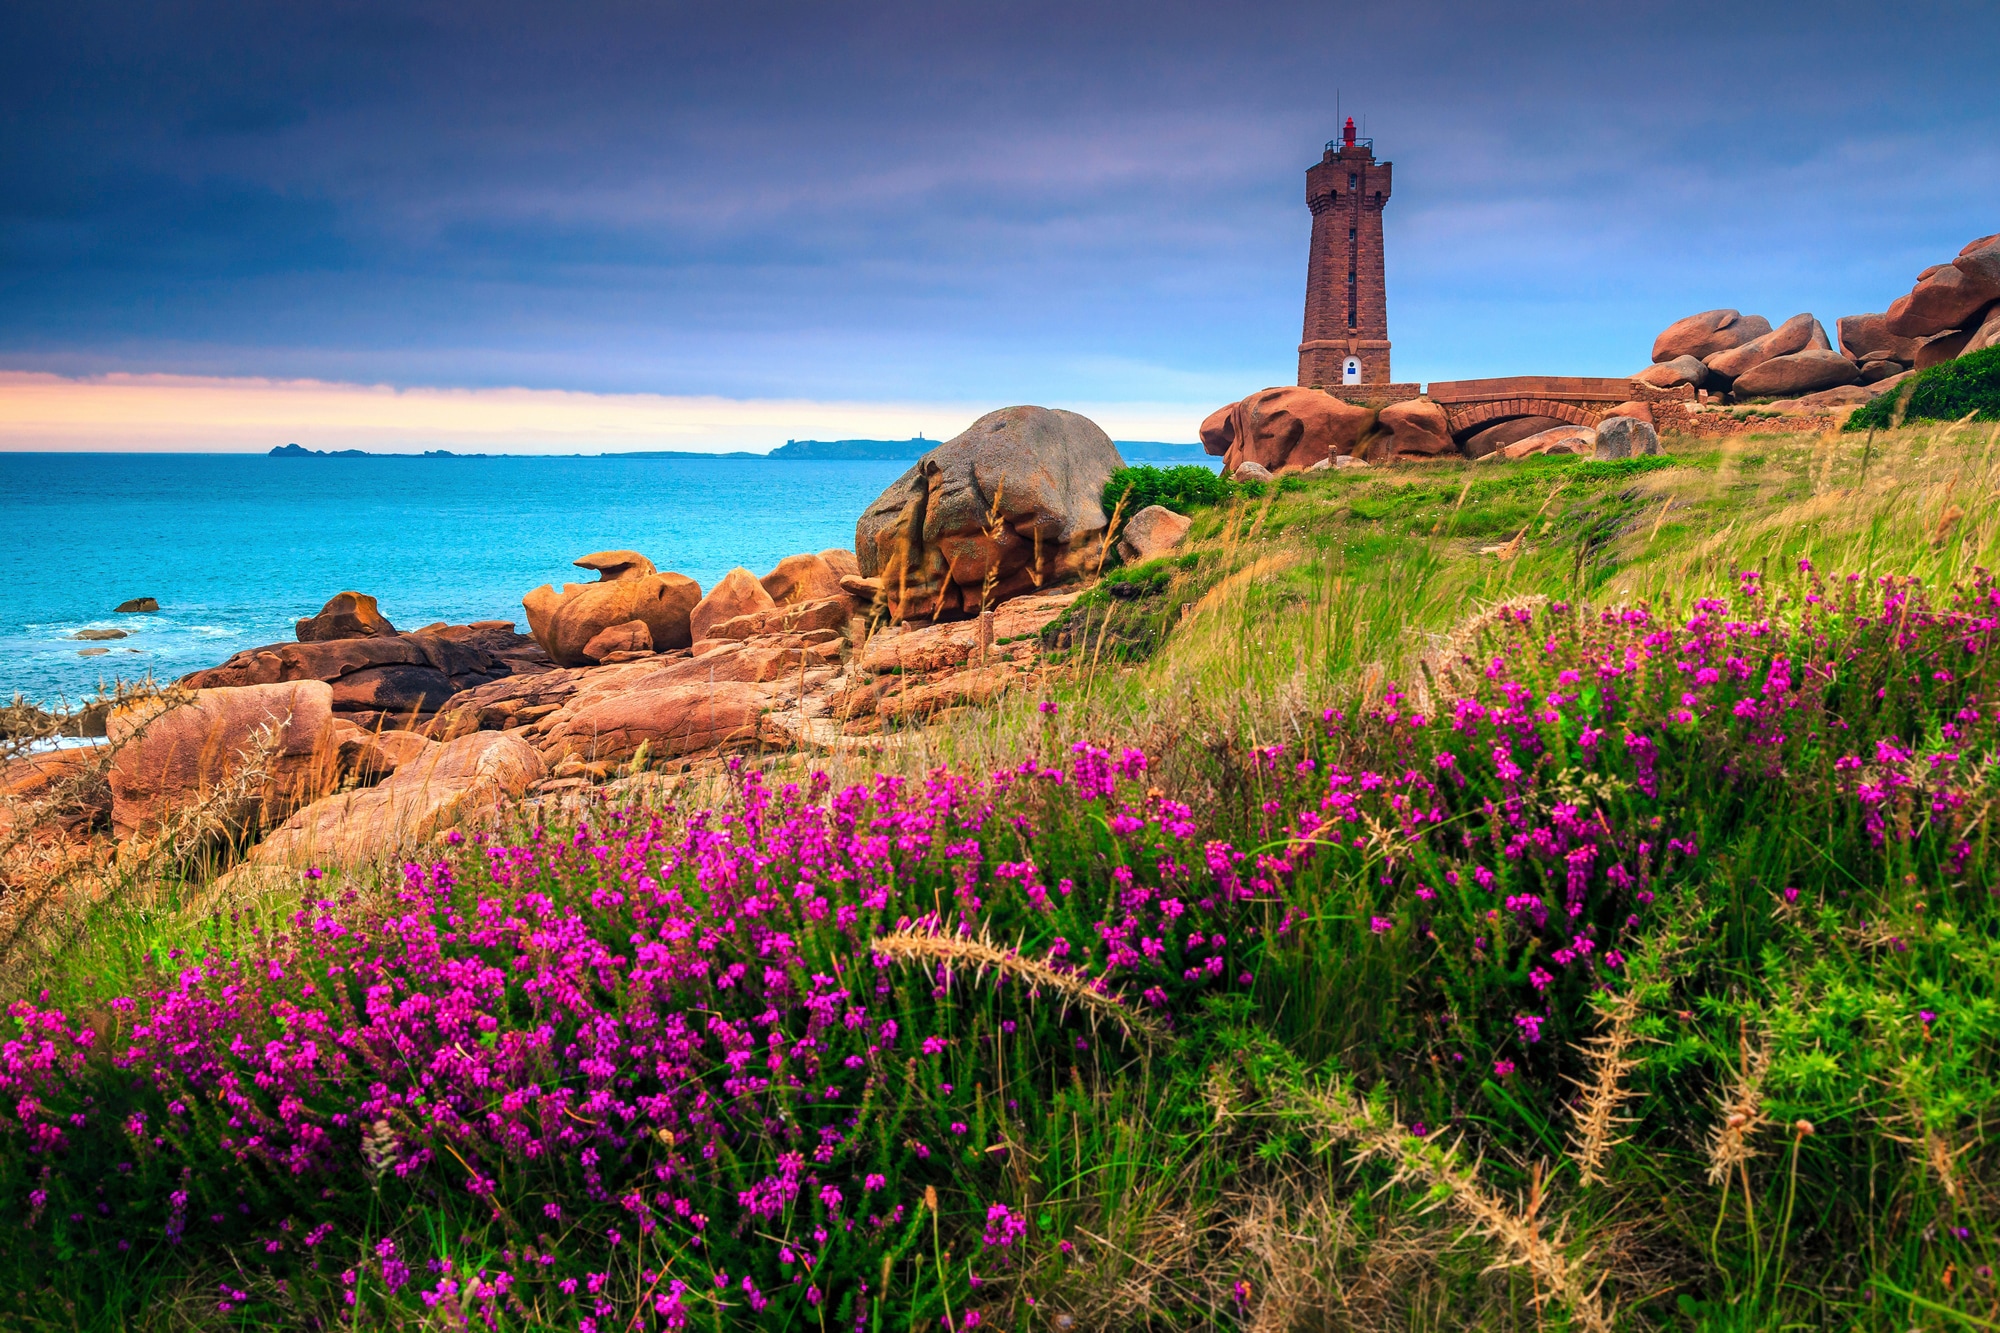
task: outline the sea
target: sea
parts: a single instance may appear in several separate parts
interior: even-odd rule
[[[165,681],[220,662],[241,649],[295,639],[294,624],[344,589],[369,593],[399,630],[442,621],[511,620],[525,633],[521,596],[536,586],[595,579],[570,563],[591,551],[630,548],[708,588],[737,565],[763,575],[787,555],[853,545],[855,521],[867,505],[911,464],[908,459],[815,461],[699,456],[273,457],[236,454],[0,453],[0,703],[17,694],[46,707],[79,702],[115,681]],[[158,600],[158,613],[117,614],[119,603],[144,596]],[[79,641],[84,630],[123,630],[123,639]]]

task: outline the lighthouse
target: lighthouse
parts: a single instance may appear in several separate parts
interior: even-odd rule
[[[1382,211],[1391,193],[1391,163],[1375,159],[1372,139],[1357,138],[1354,119],[1346,119],[1340,140],[1327,143],[1322,161],[1307,171],[1307,202],[1313,218],[1302,341],[1299,347],[1298,384],[1307,386],[1379,385],[1392,383],[1387,321]]]

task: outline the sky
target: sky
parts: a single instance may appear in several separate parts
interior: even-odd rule
[[[948,436],[991,408],[1026,402],[1085,410],[1119,438],[1188,441],[1213,407],[1295,376],[1309,226],[1302,176],[1350,112],[1397,171],[1385,222],[1396,379],[1634,372],[1671,319],[1723,305],[1780,319],[1877,311],[1970,239],[2000,230],[2000,4],[1980,3],[1368,4],[819,3],[143,3],[12,0],[0,14],[0,448],[210,448],[763,449],[793,438]]]

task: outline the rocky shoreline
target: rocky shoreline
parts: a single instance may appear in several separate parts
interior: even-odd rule
[[[944,720],[1040,682],[1043,633],[1110,563],[1137,564],[1174,550],[1190,529],[1187,518],[1156,505],[1128,514],[1105,490],[1124,460],[1103,430],[1076,413],[1026,406],[996,410],[922,456],[857,517],[854,548],[795,553],[762,575],[737,567],[709,589],[633,550],[594,551],[573,562],[597,578],[524,593],[525,635],[510,618],[397,630],[367,593],[345,590],[296,625],[296,641],[246,649],[159,692],[116,701],[85,719],[106,744],[15,759],[0,768],[0,837],[20,833],[21,811],[38,801],[54,812],[30,832],[57,844],[108,824],[121,856],[185,843],[205,820],[257,865],[291,866],[384,860],[512,801],[708,766],[743,748],[828,752],[885,745],[884,730]],[[1491,464],[1552,453],[1618,459],[1658,453],[1661,431],[1695,435],[1830,430],[1844,411],[1893,389],[1918,369],[2000,341],[2000,237],[1985,237],[1924,274],[1886,313],[1840,319],[1840,352],[1810,314],[1779,324],[1726,309],[1686,317],[1662,332],[1629,397],[1588,424],[1525,415],[1454,435],[1441,406],[1422,397],[1370,407],[1312,387],[1272,387],[1221,408],[1201,425],[1202,447],[1240,481],[1454,456]],[[1776,392],[1795,396],[1731,406],[1724,399]]]
[[[920,459],[858,519],[856,551],[797,553],[762,575],[739,567],[708,590],[633,550],[593,552],[574,561],[596,580],[532,589],[522,599],[528,634],[506,619],[399,631],[367,593],[346,590],[296,625],[296,641],[255,647],[109,712],[105,747],[71,750],[8,766],[8,795],[32,798],[109,756],[104,813],[122,854],[144,855],[185,834],[189,811],[206,810],[234,831],[251,865],[296,867],[382,861],[513,801],[719,764],[730,751],[880,748],[884,727],[922,725],[1035,683],[1042,632],[1104,567],[1113,519],[1122,522],[1126,558],[1144,558],[1177,545],[1189,525],[1175,513],[1105,514],[1102,492],[1123,459],[1096,424],[1072,413],[1022,406],[993,413]]]

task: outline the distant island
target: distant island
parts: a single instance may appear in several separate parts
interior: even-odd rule
[[[768,452],[628,451],[570,457],[742,459],[770,458],[791,461],[913,461],[943,443],[919,436],[906,440],[791,440]],[[497,456],[481,453],[460,454],[447,450],[426,450],[420,454],[371,452],[358,449],[314,450],[292,442],[269,450],[268,456],[282,458],[444,458],[477,459]],[[1205,456],[1201,445],[1140,441],[1113,441],[1126,461],[1199,462]]]
[[[485,454],[457,454],[448,450],[428,450],[416,455],[400,453],[377,454],[357,449],[331,450],[326,451],[307,449],[295,442],[269,449],[269,456],[288,458],[339,458],[384,457],[467,458],[484,458],[490,456]]]

